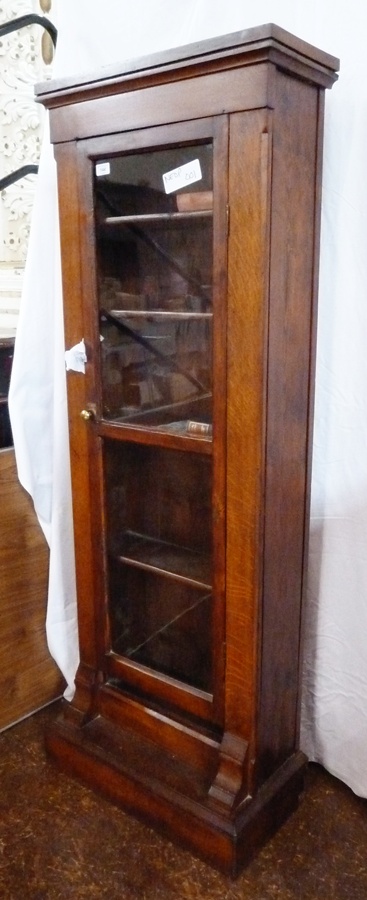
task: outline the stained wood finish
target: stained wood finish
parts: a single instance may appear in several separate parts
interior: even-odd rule
[[[51,129],[58,164],[67,347],[85,337],[88,360],[86,375],[69,373],[69,404],[81,657],[75,697],[47,735],[48,749],[63,767],[233,876],[297,805],[306,760],[298,748],[302,592],[308,525],[315,343],[323,107],[324,90],[336,80],[337,60],[270,25],[152,57],[93,78],[40,86],[39,97],[51,111]],[[213,432],[185,435],[185,428],[170,427],[171,407],[157,426],[156,409],[123,421],[115,411],[109,418],[99,375],[102,355],[98,323],[99,239],[95,221],[93,176],[95,160],[196,142],[213,144]],[[111,275],[122,266],[125,290],[138,294],[136,258],[124,263],[114,248]],[[183,340],[179,363],[181,371],[196,358]],[[166,227],[182,220],[171,208],[162,210]],[[207,414],[212,405],[202,395],[196,408]],[[124,209],[109,228],[124,227]],[[200,246],[192,249],[195,266],[200,265]],[[83,407],[90,411],[91,422],[79,418]],[[159,210],[144,209],[159,223]],[[191,401],[180,406],[183,420]]]
[[[309,436],[313,411],[312,356],[314,348],[312,336],[316,315],[316,300],[313,273],[315,262],[315,234],[318,238],[316,201],[320,176],[318,135],[319,127],[319,97],[314,89],[300,81],[288,79],[278,71],[274,82],[277,110],[273,131],[273,164],[272,213],[270,227],[269,347],[267,389],[266,482],[265,488],[263,632],[259,739],[260,743],[259,774],[262,780],[287,758],[297,739],[297,709],[301,612],[305,545],[308,529],[307,518],[310,484]],[[276,697],[270,686],[275,683],[277,687]]]
[[[60,696],[65,685],[59,670],[48,652],[45,632],[48,574],[48,549],[35,515],[31,499],[18,482],[14,453],[12,449],[0,450],[0,488],[1,504],[0,527],[0,575],[1,579],[0,598],[1,609],[0,630],[1,634],[0,651],[0,729],[5,728]]]

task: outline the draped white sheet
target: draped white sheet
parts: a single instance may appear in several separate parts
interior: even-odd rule
[[[54,75],[69,75],[158,50],[272,21],[341,59],[341,79],[326,96],[326,109],[315,426],[309,578],[303,690],[302,746],[311,759],[318,761],[363,796],[367,796],[367,405],[367,261],[366,242],[367,220],[367,81],[364,70],[365,43],[364,0],[308,0],[248,0],[187,0],[181,6],[169,0],[78,0],[60,0],[57,7],[59,36]],[[69,683],[67,695],[72,696],[74,672],[78,663],[66,409],[55,168],[49,143],[46,137],[40,171],[10,395],[12,421],[20,479],[31,495],[49,544],[51,556],[47,624],[49,647]]]

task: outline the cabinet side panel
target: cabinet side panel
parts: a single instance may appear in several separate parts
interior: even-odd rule
[[[310,407],[310,380],[313,370],[313,325],[315,310],[315,226],[318,216],[318,178],[317,151],[319,98],[317,89],[277,72],[275,84],[275,112],[274,116],[269,325],[268,411],[267,436],[262,668],[259,732],[260,778],[266,777],[293,752],[297,744],[297,704],[300,651],[300,628],[306,510],[308,506],[308,443]]]
[[[268,111],[238,113],[231,117],[230,138],[230,213],[228,311],[228,391],[227,422],[227,597],[226,730],[235,732],[248,741],[253,739],[256,715],[258,630],[260,626],[262,556],[262,516],[267,312],[266,262],[267,214],[269,156]]]

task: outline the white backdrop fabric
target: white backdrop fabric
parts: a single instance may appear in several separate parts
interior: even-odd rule
[[[360,795],[367,797],[367,501],[367,246],[367,80],[365,76],[365,0],[308,0],[248,0],[187,0],[181,6],[169,0],[77,0],[59,0],[57,7],[58,45],[53,74],[70,75],[155,51],[270,22],[275,23],[341,59],[340,80],[326,96],[318,340],[312,498],[301,745],[310,758],[321,763]],[[44,142],[10,394],[11,414],[20,480],[33,497],[35,507],[50,546],[50,568],[47,631],[50,650],[69,683],[66,695],[71,698],[78,658],[62,316],[55,165],[47,136]]]

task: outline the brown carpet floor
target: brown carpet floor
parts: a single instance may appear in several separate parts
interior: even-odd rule
[[[161,900],[278,900],[367,900],[367,801],[356,797],[348,788],[316,765],[310,765],[299,809],[280,830],[274,838],[234,883],[102,799],[77,782],[59,772],[46,756],[43,743],[45,725],[58,711],[54,705],[0,734],[0,900],[95,900]]]

